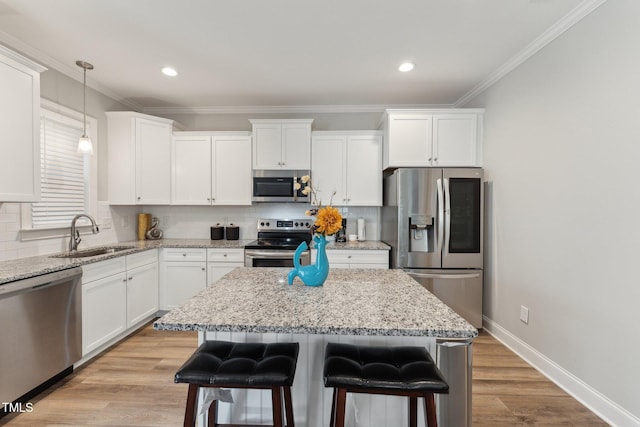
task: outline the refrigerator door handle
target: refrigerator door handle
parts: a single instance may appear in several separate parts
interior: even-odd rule
[[[444,254],[449,254],[450,225],[451,227],[451,217],[450,208],[451,210],[450,202],[450,198],[449,179],[445,177],[444,182],[445,213],[444,236]]]
[[[480,278],[480,272],[469,273],[453,274],[424,273],[419,273],[411,271],[406,271],[408,275],[422,278],[445,279],[465,279]]]
[[[442,247],[444,235],[444,199],[443,192],[442,179],[436,179],[437,187],[437,193],[438,215],[438,232],[437,241],[438,239],[437,248],[437,253],[442,255]]]

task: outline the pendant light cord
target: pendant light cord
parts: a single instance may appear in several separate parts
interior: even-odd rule
[[[83,82],[83,136],[86,136],[86,73],[87,69],[86,66],[83,66],[84,73]]]

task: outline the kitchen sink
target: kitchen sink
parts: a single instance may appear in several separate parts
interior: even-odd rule
[[[126,250],[134,249],[134,246],[112,246],[114,247],[109,247],[88,249],[76,251],[68,252],[62,254],[51,256],[53,258],[80,258],[89,257],[108,254],[115,253]]]

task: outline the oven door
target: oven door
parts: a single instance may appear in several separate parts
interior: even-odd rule
[[[245,249],[245,267],[293,267],[293,258],[295,251],[293,250],[263,250]],[[307,250],[302,253],[300,259],[302,265],[306,265],[310,264],[310,252]]]

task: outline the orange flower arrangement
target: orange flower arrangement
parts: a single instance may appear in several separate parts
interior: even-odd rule
[[[318,207],[305,211],[305,216],[316,216],[316,220],[311,228],[311,233],[320,234],[324,236],[329,236],[334,234],[342,228],[342,217],[337,208],[331,206],[332,197],[330,200],[329,205],[323,207],[321,203],[318,200],[316,190],[312,187],[310,177],[306,175],[300,178],[300,183],[296,183],[296,190],[299,190],[303,184],[302,193],[306,195],[311,195],[311,204],[317,204]]]

